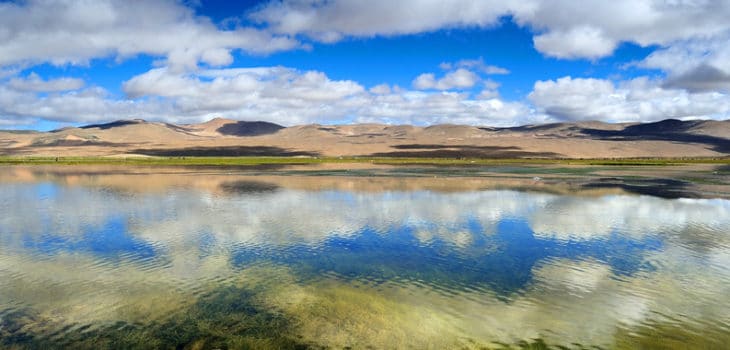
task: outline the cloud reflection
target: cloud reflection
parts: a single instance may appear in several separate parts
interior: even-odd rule
[[[224,283],[265,283],[265,303],[302,321],[302,336],[334,346],[420,346],[437,343],[449,346],[471,339],[479,342],[512,341],[542,337],[558,343],[564,340],[611,346],[616,330],[652,321],[679,318],[693,326],[711,322],[727,325],[730,310],[723,298],[730,294],[730,270],[726,267],[730,254],[730,201],[707,199],[666,199],[644,196],[613,195],[598,197],[583,197],[508,190],[490,190],[446,193],[423,190],[408,191],[356,192],[339,189],[311,191],[249,182],[229,182],[230,191],[214,192],[181,185],[156,192],[121,192],[102,187],[66,186],[51,182],[1,183],[0,225],[0,309],[27,307],[54,321],[45,327],[123,321],[134,322],[160,318],[192,302],[198,294]],[[405,332],[386,331],[384,320],[396,319]],[[363,305],[356,313],[347,298]],[[379,324],[383,327],[379,336],[371,327]]]

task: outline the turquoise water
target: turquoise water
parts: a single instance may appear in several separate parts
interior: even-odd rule
[[[662,198],[616,190],[559,193],[553,186],[530,191],[506,178],[496,184],[478,179],[361,178],[254,175],[242,171],[216,170],[181,172],[144,169],[129,171],[52,172],[4,167],[0,183],[0,348],[461,348],[546,347],[550,346],[620,348],[724,348],[730,340],[730,200],[718,198]]]

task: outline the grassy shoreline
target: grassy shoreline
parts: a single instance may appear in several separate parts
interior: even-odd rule
[[[245,157],[96,157],[29,157],[0,156],[0,165],[156,165],[179,166],[238,166],[261,165],[296,165],[342,163],[365,163],[391,165],[490,165],[534,164],[585,165],[653,166],[695,164],[730,164],[730,157],[720,158],[629,158],[591,159],[560,159],[538,158],[429,158],[407,157]]]

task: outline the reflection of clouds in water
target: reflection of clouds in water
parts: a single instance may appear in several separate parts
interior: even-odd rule
[[[635,237],[649,234],[666,233],[675,233],[692,226],[699,225],[719,227],[730,225],[730,201],[726,200],[689,199],[669,200],[645,196],[607,196],[596,198],[554,197],[543,209],[531,212],[528,219],[536,236],[552,237],[563,240],[577,240],[601,238],[609,235],[614,232]]]
[[[625,328],[637,326],[653,320],[660,322],[681,322],[686,327],[693,329],[703,329],[708,324],[721,324],[729,321],[726,317],[730,311],[730,306],[724,301],[730,290],[728,286],[730,275],[720,275],[706,272],[702,266],[689,261],[678,262],[676,266],[645,274],[619,279],[607,272],[608,267],[595,262],[578,262],[566,260],[556,260],[540,266],[534,271],[538,283],[533,292],[524,296],[534,301],[534,306],[530,311],[531,318],[526,324],[549,324],[552,331],[558,335],[571,334],[576,340],[587,344],[591,342],[610,346],[617,327]],[[672,259],[682,259],[684,256],[673,256]],[[691,270],[692,276],[684,275]]]
[[[416,347],[432,344],[449,347],[463,339],[473,339],[479,342],[499,341],[508,343],[541,337],[554,344],[569,344],[573,342],[613,347],[617,328],[636,327],[653,319],[666,322],[682,321],[685,326],[700,330],[705,329],[705,324],[728,322],[726,316],[730,308],[724,301],[727,290],[728,277],[699,272],[703,267],[688,263],[681,268],[697,271],[693,282],[703,281],[716,292],[712,294],[683,285],[673,269],[650,274],[619,279],[612,275],[608,266],[596,261],[576,261],[561,259],[551,261],[536,268],[537,283],[523,293],[508,300],[499,299],[483,293],[463,291],[447,295],[407,285],[388,285],[375,288],[364,286],[353,287],[327,283],[296,289],[282,289],[280,299],[288,300],[296,296],[302,303],[283,305],[283,309],[305,320],[304,337],[321,340],[324,335],[332,347],[356,346],[397,347],[406,343]],[[397,321],[399,331],[389,331],[385,321]],[[357,301],[358,308],[338,301],[349,299]],[[325,316],[310,313],[313,307],[324,312]],[[374,326],[381,331],[373,339]],[[714,333],[708,333],[704,336],[712,337]]]
[[[476,219],[487,233],[492,232],[495,224],[504,216],[521,216],[532,207],[539,205],[542,196],[527,198],[520,192],[501,191],[443,194],[424,191],[419,192],[353,193],[328,191],[312,192],[284,190],[271,193],[237,196],[212,196],[206,192],[179,190],[158,194],[123,194],[76,187],[55,187],[57,193],[39,201],[34,186],[0,186],[0,195],[10,200],[4,202],[1,208],[5,214],[0,219],[0,230],[12,233],[16,240],[27,239],[40,239],[48,233],[66,237],[76,237],[85,232],[103,227],[110,218],[122,218],[127,221],[131,233],[152,242],[165,245],[181,240],[195,239],[202,233],[210,233],[220,242],[276,245],[306,242],[316,243],[333,235],[350,235],[366,227],[373,227],[384,233],[391,227],[406,225],[426,234],[462,245],[471,240],[460,232],[453,232],[452,227],[461,227],[466,219]]]
[[[262,196],[246,197],[222,197],[211,204],[196,200],[195,195],[185,198],[186,202],[178,208],[174,223],[165,220],[141,230],[146,239],[165,242],[182,233],[194,233],[202,230],[212,232],[222,241],[269,245],[301,243],[317,243],[333,236],[349,236],[369,227],[384,233],[395,227],[405,226],[413,228],[418,237],[428,240],[434,237],[458,246],[463,246],[471,241],[471,233],[459,229],[469,220],[476,220],[486,234],[493,232],[495,226],[503,217],[519,217],[540,204],[544,196],[536,195],[527,199],[523,193],[508,191],[499,191],[446,194],[427,192],[346,193],[340,192],[305,192],[288,190]]]
[[[651,299],[662,295],[650,295],[643,290],[644,284],[648,282],[647,278],[653,278],[657,276],[626,277],[623,281],[614,278],[608,266],[594,261],[575,261],[564,259],[551,261],[538,267],[533,271],[538,284],[543,292],[540,296],[528,295],[537,305],[531,314],[532,322],[551,322],[550,319],[558,321],[555,331],[568,332],[577,325],[591,325],[587,330],[594,336],[604,337],[603,343],[608,340],[618,324],[632,325],[641,321],[646,313],[647,305]],[[576,324],[565,324],[569,321]]]
[[[16,238],[20,236],[31,239],[50,234],[74,237],[90,229],[102,227],[112,218],[122,217],[130,221],[161,219],[172,212],[175,199],[174,192],[167,196],[151,195],[127,195],[104,190],[43,184],[35,186],[14,184],[16,185],[0,185],[0,197],[4,199],[0,204],[0,209],[3,214],[0,218],[0,227],[3,231]]]
[[[89,325],[91,330],[112,326],[118,328],[117,322],[144,324],[164,320],[170,317],[185,317],[179,313],[196,302],[196,298],[219,287],[230,285],[239,285],[251,290],[263,286],[264,290],[272,286],[284,288],[292,283],[291,278],[280,268],[262,268],[254,267],[244,270],[231,268],[229,255],[221,254],[206,256],[188,256],[193,262],[185,272],[168,265],[148,265],[135,261],[124,261],[113,263],[101,263],[94,259],[79,254],[58,254],[44,259],[11,253],[0,255],[0,275],[3,282],[0,286],[0,316],[7,310],[20,310],[39,322],[26,326],[25,331],[47,336],[63,329],[70,331],[80,326]],[[290,279],[283,282],[282,277]]]
[[[565,290],[577,295],[594,292],[606,278],[611,274],[610,267],[604,264],[593,261],[559,261],[551,261],[543,266],[534,271],[535,278],[543,283],[546,288],[554,290]]]
[[[458,246],[468,245],[473,239],[463,225],[468,219],[478,222],[486,234],[494,232],[497,223],[506,218],[526,218],[536,236],[552,237],[564,240],[599,239],[615,232],[631,236],[671,232],[675,233],[696,224],[715,229],[727,226],[730,216],[730,200],[689,199],[671,200],[642,196],[573,197],[510,191],[488,191],[444,194],[426,191],[406,192],[358,193],[335,191],[312,192],[285,190],[236,196],[215,196],[210,193],[181,189],[155,194],[122,194],[101,190],[44,184],[38,186],[20,185],[0,186],[0,196],[6,199],[0,206],[4,214],[0,218],[0,228],[7,234],[2,239],[37,237],[50,233],[65,236],[74,236],[103,226],[111,218],[122,218],[129,222],[131,233],[162,245],[199,236],[203,232],[212,234],[218,241],[274,245],[306,242],[316,243],[333,235],[350,235],[368,226],[384,233],[394,226],[409,226],[425,242],[438,238]]]
[[[658,314],[704,322],[726,320],[730,310],[723,297],[730,294],[729,245],[730,202],[725,200],[670,200],[641,196],[572,197],[511,191],[493,191],[457,193],[409,192],[357,193],[334,191],[311,192],[281,189],[273,192],[218,196],[181,188],[158,194],[124,194],[84,188],[17,185],[0,187],[2,198],[0,224],[0,274],[3,278],[0,293],[6,300],[21,301],[65,323],[156,318],[190,301],[196,293],[224,281],[241,278],[242,272],[230,266],[230,246],[242,245],[270,252],[299,244],[315,246],[331,237],[352,237],[368,226],[384,236],[394,228],[408,226],[423,245],[438,240],[449,243],[450,249],[470,248],[479,237],[464,226],[474,221],[486,236],[494,233],[501,220],[525,220],[537,237],[562,241],[602,239],[615,232],[623,236],[639,238],[645,235],[660,235],[665,242],[661,251],[647,252],[647,258],[656,269],[617,278],[608,263],[597,260],[547,259],[532,267],[534,283],[506,301],[484,291],[454,291],[453,295],[435,292],[424,285],[406,284],[353,288],[345,282],[295,281],[284,268],[266,272],[279,285],[271,285],[270,303],[308,322],[303,332],[326,332],[333,346],[346,346],[359,336],[373,336],[372,324],[395,319],[412,333],[383,330],[373,345],[418,344],[411,334],[422,332],[422,339],[432,341],[442,336],[450,341],[465,339],[511,341],[542,336],[563,340],[610,345],[617,327],[637,325]],[[129,235],[150,243],[165,259],[163,266],[141,260],[106,264],[84,254],[59,254],[38,259],[23,252],[28,240],[42,240],[48,235],[82,238],[80,234],[104,227],[113,218],[123,218]],[[701,251],[683,243],[699,228],[712,231],[715,244]],[[359,299],[366,306],[355,315],[347,315],[353,309],[343,297]],[[317,310],[330,310],[331,314],[318,316]]]

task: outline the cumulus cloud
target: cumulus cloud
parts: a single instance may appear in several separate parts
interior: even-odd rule
[[[450,123],[457,124],[503,126],[510,126],[534,122],[536,116],[532,115],[528,107],[520,102],[512,102],[493,97],[485,99],[471,98],[465,93],[445,92],[402,91],[394,94],[374,96],[368,104],[357,110],[358,117],[354,120],[361,122],[383,122],[393,124],[400,124],[404,123],[417,125]]]
[[[485,75],[506,74],[511,73],[505,68],[486,64],[481,57],[478,59],[466,59],[455,62],[442,62],[439,66],[442,70],[447,71],[443,77],[439,78],[433,73],[425,73],[418,76],[412,82],[413,87],[419,90],[457,90],[470,89],[483,80],[475,71]],[[489,79],[484,81],[485,85],[485,93],[480,95],[482,97],[496,97],[500,94],[495,93],[499,84]]]
[[[166,65],[179,69],[192,68],[200,61],[213,66],[224,66],[232,63],[231,50],[240,49],[253,53],[265,53],[299,47],[300,43],[290,36],[305,36],[317,41],[334,42],[349,36],[361,37],[413,34],[448,28],[483,28],[497,25],[507,16],[520,25],[534,29],[534,47],[547,55],[562,58],[599,58],[610,54],[621,42],[632,42],[642,46],[661,45],[669,52],[706,50],[718,62],[727,62],[727,39],[730,32],[730,3],[719,1],[679,1],[671,2],[619,0],[610,2],[591,0],[580,6],[569,0],[486,1],[482,0],[456,0],[448,2],[410,0],[398,1],[373,0],[366,3],[341,0],[294,0],[270,1],[249,14],[249,19],[260,23],[257,27],[237,25],[231,30],[221,30],[206,17],[196,16],[193,10],[179,2],[158,0],[135,3],[113,0],[86,2],[48,1],[32,0],[18,3],[10,2],[0,3],[0,66],[28,63],[85,64],[97,57],[114,57],[121,59],[139,54],[150,54],[164,58]],[[506,72],[503,68],[486,66],[487,74],[502,74]],[[705,62],[727,73],[726,63]],[[646,62],[651,66],[660,60],[661,52]],[[466,60],[461,67],[471,68]]]
[[[551,56],[561,58],[597,58],[606,56],[613,52],[618,43],[614,40],[606,37],[601,29],[587,26],[571,28],[566,31],[552,31],[534,37],[534,45],[537,50]]]
[[[97,87],[90,87],[85,89],[50,93],[46,95],[40,95],[34,92],[26,92],[15,90],[5,85],[0,85],[0,116],[10,124],[20,125],[36,118],[54,121],[67,122],[93,122],[135,118],[161,119],[172,118],[168,110],[155,101],[138,101],[114,99],[104,89]]]
[[[7,121],[37,118],[66,122],[100,122],[118,119],[140,118],[178,123],[198,122],[222,115],[229,118],[252,120],[266,120],[287,125],[314,123],[362,122],[405,123],[423,125],[442,123],[509,126],[533,121],[529,108],[521,102],[503,101],[493,89],[491,94],[473,97],[468,93],[448,91],[417,91],[383,84],[367,89],[357,82],[348,80],[333,80],[320,71],[302,71],[281,66],[273,67],[210,69],[193,72],[177,72],[168,68],[154,68],[121,84],[127,98],[120,98],[95,85],[75,90],[41,93],[13,88],[9,82],[0,83],[0,116]],[[458,80],[458,76],[443,80],[439,86],[472,83]],[[38,76],[37,81],[49,83]],[[485,84],[496,89],[496,84]],[[52,84],[61,84],[51,79]]]
[[[646,68],[653,68],[671,72],[685,72],[702,64],[706,64],[726,71],[730,71],[730,48],[727,44],[730,39],[730,29],[724,33],[720,35],[676,42],[673,45],[661,48],[653,52],[642,61],[639,65]]]
[[[370,92],[374,94],[382,95],[391,93],[391,87],[387,84],[379,84],[369,89]]]
[[[640,64],[644,67],[660,69],[668,73],[667,88],[687,89],[691,92],[730,90],[730,47],[726,44],[730,38],[730,3],[719,1],[686,1],[664,2],[648,0],[588,1],[579,6],[568,0],[533,0],[514,2],[467,0],[451,1],[447,4],[412,0],[395,3],[388,1],[371,1],[366,4],[339,0],[323,2],[315,0],[303,1],[285,0],[270,3],[252,14],[252,18],[263,23],[275,32],[293,35],[304,35],[318,41],[333,42],[348,36],[362,37],[412,34],[447,28],[487,27],[499,24],[499,17],[510,15],[517,24],[534,29],[534,45],[537,50],[548,56],[566,59],[584,58],[595,59],[608,56],[623,42],[631,42],[643,46],[658,45],[663,46]],[[443,70],[462,68],[482,71],[487,74],[507,74],[507,69],[484,65],[483,62],[466,60],[459,63],[442,63]],[[445,82],[440,85],[434,74],[425,74],[414,80],[414,86],[421,89],[450,88]]]
[[[199,121],[220,114],[233,118],[272,120],[286,125],[314,122],[357,121],[427,124],[447,122],[505,126],[554,119],[570,120],[643,121],[670,118],[728,118],[730,86],[730,3],[721,1],[684,1],[662,2],[648,0],[586,1],[581,7],[568,0],[529,0],[525,1],[457,0],[448,2],[407,0],[401,1],[292,0],[272,1],[259,6],[245,18],[225,30],[181,2],[161,0],[130,3],[118,0],[83,1],[33,0],[0,4],[0,123],[20,125],[31,118],[75,122],[101,121],[134,117],[175,122]],[[508,19],[533,31],[535,48],[546,55],[561,58],[600,58],[611,54],[621,43],[630,42],[643,46],[660,46],[637,66],[665,71],[665,80],[641,78],[620,82],[597,79],[564,78],[537,82],[528,98],[535,110],[525,103],[501,100],[496,83],[485,76],[511,73],[507,68],[486,64],[482,58],[442,63],[443,75],[426,73],[414,78],[411,90],[384,83],[368,89],[355,81],[330,79],[320,71],[303,72],[283,67],[213,69],[233,64],[235,49],[258,55],[301,47],[301,41],[335,42],[347,37],[360,37],[405,35],[451,28],[488,28]],[[85,85],[83,80],[71,77],[45,80],[34,73],[18,78],[19,73],[40,63],[84,65],[99,57],[122,59],[142,54],[154,56],[156,68],[124,82],[125,99],[112,96],[99,87]],[[467,94],[460,91],[477,88],[484,83],[481,93]]]
[[[533,90],[527,97],[541,111],[562,120],[576,121],[581,120],[598,120],[612,122],[654,121],[670,118],[686,119],[699,118],[726,119],[730,116],[730,96],[719,92],[699,92],[695,93],[682,89],[663,88],[662,81],[651,80],[645,77],[617,83],[601,79],[564,77],[556,80],[536,81]]]
[[[80,79],[67,77],[49,80],[44,80],[35,73],[31,73],[25,78],[12,78],[7,85],[11,88],[20,91],[48,92],[55,91],[60,91],[77,90],[83,87],[85,83]]]
[[[446,28],[488,27],[499,24],[500,17],[509,16],[518,24],[534,30],[534,47],[547,56],[568,59],[583,58],[596,59],[608,56],[622,43],[629,42],[644,46],[657,45],[662,46],[639,65],[644,67],[661,69],[669,75],[664,87],[689,90],[688,99],[712,100],[716,97],[696,95],[697,92],[726,91],[730,88],[730,49],[727,43],[730,38],[730,3],[714,1],[687,1],[661,2],[648,0],[588,1],[579,6],[569,0],[532,0],[515,2],[464,0],[451,1],[447,4],[412,0],[394,3],[379,0],[362,3],[338,0],[324,2],[315,0],[302,1],[286,0],[267,4],[251,15],[252,19],[260,22],[275,32],[290,35],[304,35],[314,40],[333,42],[349,36],[360,37],[401,35],[425,32]],[[442,63],[443,70],[462,68],[481,71],[487,74],[503,74],[509,72],[503,68],[485,65],[481,62],[467,60],[456,63]],[[423,74],[414,81],[414,87],[421,89],[449,89],[455,87],[438,79],[432,74]],[[700,113],[681,108],[670,107],[675,113],[666,116],[705,116],[707,112]],[[656,101],[649,101],[643,106],[655,110]],[[627,119],[625,110],[615,120]]]
[[[102,57],[114,57],[121,59],[139,54],[148,54],[165,58],[168,65],[177,69],[188,69],[196,66],[200,61],[213,66],[222,66],[232,63],[231,49],[240,49],[253,53],[264,53],[295,48],[299,45],[295,40],[282,36],[275,36],[259,29],[239,27],[232,30],[219,30],[208,18],[196,16],[192,10],[175,1],[157,0],[131,3],[126,1],[112,0],[86,1],[32,0],[18,3],[10,2],[0,3],[0,23],[4,23],[0,31],[0,66],[30,63],[34,64],[48,62],[55,64],[87,64],[92,59]]]
[[[322,42],[334,42],[348,36],[367,37],[378,35],[398,35],[419,33],[447,28],[487,27],[497,25],[504,16],[511,16],[518,24],[536,29],[535,47],[545,54],[563,58],[589,57],[594,58],[610,54],[619,42],[633,42],[643,46],[658,44],[668,46],[683,40],[714,38],[730,30],[730,26],[725,19],[730,15],[730,5],[723,2],[666,2],[620,0],[611,2],[591,1],[583,6],[577,6],[571,1],[549,1],[541,0],[513,1],[454,0],[448,3],[411,0],[397,2],[378,0],[368,2],[303,0],[272,1],[250,14],[250,19],[262,25],[257,27],[244,27],[239,24],[232,30],[220,30],[208,18],[196,16],[193,10],[178,2],[159,0],[131,4],[115,0],[106,0],[90,2],[34,1],[0,4],[0,20],[4,25],[0,38],[0,65],[10,65],[24,62],[50,62],[56,64],[84,64],[97,57],[111,57],[123,58],[143,53],[166,57],[170,66],[189,67],[200,61],[215,66],[222,66],[232,63],[231,49],[240,49],[255,53],[265,53],[298,47],[299,43],[288,36],[303,35]]]
[[[266,120],[287,125],[323,123],[371,122],[424,125],[446,123],[499,126],[507,126],[563,120],[598,120],[610,122],[651,121],[672,118],[686,119],[697,118],[727,119],[730,115],[730,96],[717,92],[695,92],[667,87],[665,81],[642,78],[619,82],[606,80],[564,77],[560,79],[536,82],[528,98],[532,105],[517,101],[507,101],[501,98],[495,81],[483,79],[481,92],[461,91],[456,87],[471,88],[476,86],[471,73],[460,78],[457,70],[440,78],[419,76],[413,86],[427,90],[412,90],[386,84],[377,85],[368,89],[357,82],[349,80],[333,80],[320,71],[303,71],[279,66],[248,68],[212,69],[183,73],[166,68],[154,68],[123,83],[122,87],[127,96],[120,98],[97,86],[83,86],[83,81],[71,78],[45,80],[37,74],[0,83],[0,118],[5,125],[20,124],[38,118],[54,121],[87,123],[133,118],[180,123],[200,122],[217,116],[246,120]]]
[[[447,73],[442,79],[436,79],[434,74],[430,73],[420,74],[413,82],[413,86],[418,89],[423,90],[430,89],[443,90],[460,89],[471,88],[479,81],[479,77],[474,73],[466,69],[460,68],[452,72]]]
[[[647,0],[636,1],[622,0],[608,2],[597,0],[583,2],[580,7],[570,0],[554,0],[552,1],[536,1],[530,11],[515,11],[515,20],[519,23],[543,32],[535,37],[536,48],[549,55],[559,57],[580,57],[595,58],[610,54],[619,42],[632,42],[642,46],[655,45],[669,45],[676,41],[718,35],[730,28],[726,19],[730,13],[730,6],[727,2],[709,1],[682,1],[666,2]]]
[[[686,72],[670,77],[665,84],[666,87],[673,88],[683,88],[692,91],[719,91],[730,92],[730,74],[716,67],[704,63]]]
[[[456,68],[465,68],[478,71],[484,74],[492,75],[499,74],[509,74],[510,72],[508,69],[501,67],[493,65],[489,65],[484,62],[483,58],[480,57],[479,59],[468,59],[460,60],[456,62],[452,63],[448,62],[444,62],[439,65],[440,68],[447,71]]]
[[[730,30],[722,35],[694,40],[685,40],[655,51],[637,65],[644,68],[659,69],[668,73],[667,86],[687,89],[693,91],[708,91],[717,90],[726,92],[730,90],[730,48],[727,44],[730,40]]]
[[[346,116],[344,112],[362,104],[367,95],[363,87],[355,82],[347,80],[331,80],[324,73],[316,71],[301,72],[293,69],[282,67],[265,67],[263,68],[241,68],[226,70],[207,70],[192,74],[178,74],[165,68],[154,69],[133,78],[123,84],[123,90],[131,98],[147,97],[160,99],[170,109],[169,113],[192,119],[204,119],[223,113],[229,117],[245,119],[264,119],[289,125],[319,121],[323,122],[341,119]]]
[[[649,0],[585,1],[579,7],[571,0],[486,1],[482,0],[457,0],[448,2],[408,0],[395,2],[382,0],[369,1],[365,3],[342,0],[323,1],[315,0],[285,0],[270,3],[251,14],[251,18],[266,25],[275,32],[293,35],[301,34],[320,41],[333,42],[348,36],[362,37],[412,34],[447,28],[487,27],[497,25],[503,16],[511,16],[516,23],[536,30],[535,48],[548,55],[563,58],[596,58],[609,55],[620,42],[632,42],[642,46],[655,45],[667,46],[682,40],[714,37],[730,30],[730,3],[722,1],[679,1],[665,2]]]
[[[339,40],[345,36],[354,36],[367,37],[377,35],[391,35],[410,34],[446,28],[472,26],[483,27],[498,24],[500,17],[510,11],[513,6],[502,1],[488,1],[456,0],[447,2],[433,1],[426,2],[413,0],[401,1],[374,0],[366,2],[344,1],[295,0],[271,2],[250,15],[253,20],[267,24],[274,32],[292,35],[302,34],[319,41],[330,42]]]

